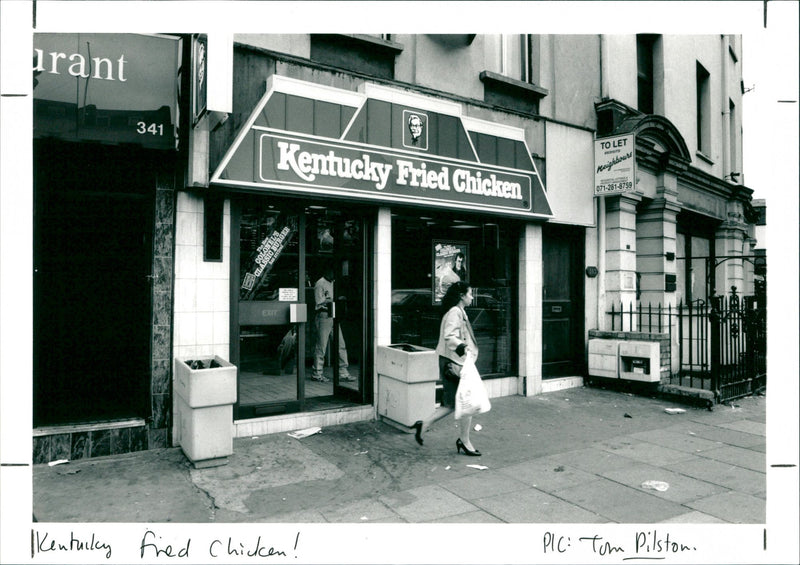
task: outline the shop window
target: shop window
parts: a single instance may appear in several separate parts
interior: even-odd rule
[[[452,280],[467,280],[472,287],[475,301],[467,310],[479,347],[478,369],[483,377],[498,377],[515,375],[517,370],[515,347],[517,308],[517,239],[513,227],[502,221],[468,217],[457,218],[426,214],[395,214],[392,224],[392,309],[391,340],[396,343],[410,343],[435,349],[437,343],[441,317],[440,299]]]
[[[314,61],[373,76],[389,79],[394,79],[395,57],[404,50],[402,45],[392,40],[389,35],[375,34],[370,35],[318,34],[311,34],[310,58]]]
[[[697,151],[707,156],[711,156],[710,143],[710,116],[711,112],[710,103],[710,75],[706,69],[697,61],[696,68],[696,123]]]

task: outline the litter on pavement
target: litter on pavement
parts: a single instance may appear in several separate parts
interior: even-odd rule
[[[47,464],[50,466],[54,466],[58,465],[65,464],[69,463],[69,460],[65,459],[62,459],[58,460],[52,461]]]
[[[661,481],[653,480],[649,480],[642,483],[642,488],[647,489],[655,490],[661,492],[663,492],[669,489],[669,484],[665,482]]]
[[[474,431],[480,431],[482,430],[482,426],[479,424],[475,424],[474,428]]]
[[[311,427],[302,430],[298,430],[287,434],[291,437],[297,439],[301,439],[315,434],[321,432],[321,427]]]
[[[470,465],[466,465],[466,467],[475,468],[473,469],[484,470],[489,468],[486,466],[474,464],[468,464]]]
[[[666,411],[665,412],[672,415],[685,413],[685,410],[680,408],[668,408],[664,410]]]

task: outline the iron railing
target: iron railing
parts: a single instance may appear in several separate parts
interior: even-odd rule
[[[669,334],[671,345],[677,341],[679,365],[678,371],[670,374],[670,383],[713,391],[718,403],[751,394],[766,387],[766,312],[765,297],[759,300],[755,297],[739,297],[735,286],[727,297],[713,295],[707,300],[696,300],[675,306],[629,304],[627,308],[623,304],[613,305],[608,313],[611,331],[655,333]]]

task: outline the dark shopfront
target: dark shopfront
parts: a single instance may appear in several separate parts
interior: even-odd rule
[[[355,91],[344,91],[275,75],[269,78],[267,91],[229,144],[212,176],[209,191],[231,201],[230,356],[239,369],[238,399],[233,418],[241,425],[248,419],[374,403],[375,382],[373,359],[377,344],[404,342],[434,347],[438,329],[438,305],[447,286],[455,280],[469,280],[477,295],[470,312],[481,349],[479,368],[485,376],[515,378],[518,373],[519,245],[526,222],[542,223],[551,212],[522,131],[461,116],[461,105],[368,84]],[[334,270],[335,315],[323,362],[323,381],[314,380],[318,334],[314,287],[326,266]],[[272,428],[248,427],[238,435]]]
[[[180,43],[175,37],[116,34],[37,34],[34,38],[34,147],[33,409],[34,463],[121,453],[168,445],[170,371],[171,277],[174,186],[179,164],[176,140],[176,80]]]

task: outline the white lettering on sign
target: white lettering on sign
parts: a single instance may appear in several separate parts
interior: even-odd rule
[[[486,178],[482,177],[482,173],[479,171],[473,174],[468,170],[458,169],[453,173],[453,185],[456,192],[462,192],[500,198],[522,200],[521,184],[499,180],[495,174],[491,174]]]
[[[415,167],[413,162],[397,159],[398,170],[397,185],[408,185],[415,187],[445,190],[450,190],[449,179],[449,171],[448,167],[443,167],[438,173],[432,170],[428,172],[426,163],[422,162],[419,167]]]
[[[56,51],[45,54],[42,49],[35,48],[35,64],[32,70],[44,73],[55,74],[67,73],[72,76],[86,78],[92,78],[102,80],[126,82],[125,71],[126,60],[124,54],[115,61],[100,57],[94,57],[88,60],[80,53],[68,54]]]
[[[341,178],[350,178],[375,182],[375,186],[379,191],[385,188],[393,165],[372,161],[369,154],[362,154],[361,159],[353,159],[337,156],[332,149],[327,153],[311,153],[307,151],[299,152],[300,144],[278,141],[278,145],[280,152],[279,160],[276,166],[278,170],[291,170],[305,181],[312,182],[319,175]]]
[[[307,182],[313,182],[319,175],[340,178],[349,178],[374,182],[377,189],[382,190],[386,187],[394,166],[387,163],[376,162],[366,153],[355,159],[337,156],[333,150],[323,153],[314,153],[301,150],[300,144],[278,141],[279,157],[276,168],[280,170],[291,171]],[[452,187],[458,193],[472,194],[495,198],[523,200],[521,183],[502,180],[492,173],[485,178],[481,171],[473,171],[466,169],[454,169],[451,180],[449,167],[444,166],[437,170],[429,170],[425,161],[418,164],[407,160],[397,159],[397,185],[435,190],[450,191]]]

